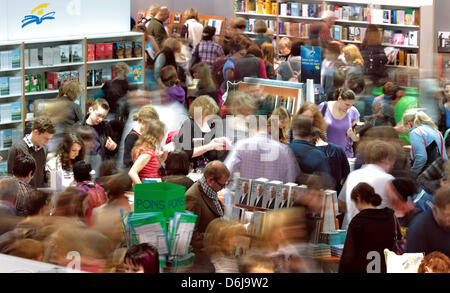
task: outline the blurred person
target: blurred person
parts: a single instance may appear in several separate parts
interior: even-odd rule
[[[278,124],[279,132],[278,130],[279,137],[273,137],[274,139],[279,141],[284,144],[288,144],[288,138],[289,130],[291,127],[291,115],[288,110],[284,107],[280,106],[273,111],[268,121],[268,129],[270,134],[271,126],[272,123],[276,123]]]
[[[415,181],[410,178],[395,178],[387,187],[388,202],[390,207],[393,209],[400,225],[402,232],[403,237],[406,238],[407,231],[410,224],[416,216],[418,216],[422,211],[416,207],[412,199],[418,192],[418,190]]]
[[[425,256],[420,265],[418,271],[418,273],[450,273],[450,258],[444,254],[437,251],[429,253]]]
[[[352,90],[346,89],[336,90],[335,97],[335,101],[326,102],[319,105],[319,110],[323,113],[324,120],[328,126],[327,131],[327,137],[328,141],[344,148],[348,158],[354,158],[353,143],[359,140],[354,128],[359,120],[360,115],[358,111],[354,106],[356,96]]]
[[[309,273],[318,272],[318,268],[311,254],[311,247],[309,243],[309,235],[306,226],[305,210],[300,207],[291,208],[278,210],[268,212],[266,216],[260,242],[255,244],[255,247],[260,247],[265,254],[270,257],[275,266],[275,273]]]
[[[214,62],[217,58],[225,55],[222,47],[214,41],[214,39],[216,32],[216,27],[206,26],[203,31],[202,37],[202,41],[194,48],[192,52],[192,56],[190,68],[191,72],[193,67],[196,63],[203,62],[207,63],[211,70]]]
[[[247,25],[247,21],[245,18],[239,17],[235,19],[233,23],[233,27],[235,31],[238,35],[244,35],[244,33],[246,29]]]
[[[162,178],[162,182],[167,182],[183,186],[188,190],[195,183],[187,176],[189,173],[189,160],[188,156],[185,152],[181,151],[182,152],[171,152],[168,156],[165,162],[165,174],[167,175]]]
[[[224,65],[223,68],[224,83],[221,86],[221,88],[227,88],[227,81],[233,82],[235,79],[234,73],[235,71],[236,62],[244,56],[246,55],[246,46],[244,43],[247,39],[241,36],[237,36],[229,40],[231,41],[228,44],[230,52],[229,51],[229,56],[226,57],[227,60]]]
[[[366,164],[360,169],[354,171],[349,174],[339,196],[339,200],[345,205],[345,217],[343,223],[343,229],[346,229],[351,221],[359,212],[355,202],[351,200],[352,190],[358,184],[363,182],[368,184],[374,188],[376,193],[380,195],[383,201],[379,204],[381,209],[388,206],[388,197],[386,187],[394,178],[393,176],[389,174],[395,164],[396,154],[395,148],[392,144],[379,140],[375,140],[368,146],[365,159]]]
[[[198,13],[195,8],[187,8],[184,13],[184,24],[182,28],[181,37],[188,39],[189,44],[191,48],[194,48],[201,42],[203,30],[203,25],[199,22]]]
[[[227,221],[222,218],[216,218],[210,222],[205,232],[204,241],[204,246],[209,258],[214,265],[215,273],[239,273],[238,262],[236,254],[237,249],[247,249],[241,246],[251,241],[246,228],[242,223],[231,221]]]
[[[160,73],[160,77],[158,80],[159,89],[163,90],[162,97],[169,102],[177,102],[184,106],[186,98],[186,93],[182,87],[176,71],[175,66],[169,65],[162,68]]]
[[[386,56],[384,48],[382,45],[382,36],[376,25],[370,24],[367,28],[365,36],[362,43],[361,50],[362,55],[364,60],[364,74],[366,75],[375,83],[386,74],[386,65],[388,60]]]
[[[161,7],[161,5],[157,4],[153,4],[151,5],[150,5],[146,13],[146,15],[145,17],[147,21],[146,22],[145,24],[147,28],[148,27],[150,23],[150,20],[156,16]]]
[[[276,80],[276,77],[274,69],[274,59],[275,51],[274,47],[272,43],[270,43],[266,42],[262,44],[261,49],[263,53],[263,59],[265,63],[266,67],[266,72],[268,79]]]
[[[224,209],[221,202],[219,201],[217,193],[225,188],[230,176],[230,172],[226,166],[220,161],[212,161],[204,169],[203,177],[193,185],[186,193],[186,210],[190,211],[198,216],[191,242],[195,254],[194,263],[194,271],[200,270],[200,272],[214,272],[214,267],[205,252],[203,242],[206,230],[211,221],[217,218],[223,217],[224,213]]]
[[[254,32],[255,34],[256,32],[256,36],[253,41],[260,47],[262,47],[263,44],[266,43],[272,44],[272,40],[269,38],[265,36],[265,34],[267,31],[267,26],[264,20],[258,20],[255,25]]]
[[[444,160],[447,160],[447,156],[443,139],[442,134],[438,131],[437,127],[427,114],[421,111],[413,110],[406,111],[403,117],[403,125],[410,131],[411,149],[411,158],[413,162],[411,169],[413,176],[417,177],[434,161],[440,156],[442,156]]]
[[[84,160],[85,154],[85,150],[83,142],[76,134],[67,133],[60,142],[56,151],[55,157],[49,160],[46,164],[46,170],[50,172],[60,172],[62,176],[61,187],[65,188],[71,186],[74,182],[73,170],[72,169],[74,164],[79,161]]]
[[[291,39],[287,37],[283,37],[278,43],[278,59],[281,63],[282,62],[288,61],[291,55],[292,43]]]
[[[48,215],[49,211],[49,207],[48,204],[50,203],[51,197],[49,193],[42,191],[32,190],[25,196],[23,201],[24,211],[25,217],[29,217],[41,215]]]
[[[189,119],[185,120],[177,137],[174,138],[175,145],[175,149],[179,151],[184,151],[188,154],[192,169],[199,169],[204,168],[209,161],[212,161],[218,158],[218,151],[221,151],[225,149],[225,142],[215,137],[216,127],[222,127],[218,125],[222,122],[217,115],[220,110],[216,102],[210,96],[200,96],[193,101],[189,109]],[[199,111],[200,115],[195,116],[196,110]]]
[[[83,119],[82,111],[80,105],[75,102],[80,96],[84,89],[82,84],[76,80],[64,82],[60,87],[59,90],[58,98],[56,102],[55,109],[55,116],[48,116],[54,118],[52,117],[58,116],[60,121],[55,124],[56,132],[51,141],[49,145],[49,151],[54,152],[65,134],[72,132],[75,125],[77,123]]]
[[[412,221],[408,229],[407,236],[406,252],[411,253],[423,253],[426,255],[434,251],[438,251],[450,258],[450,190],[448,186],[439,189],[434,196],[435,200],[435,206],[430,210],[423,212]]]
[[[99,165],[93,167],[98,175],[98,169],[102,160],[114,158],[118,150],[117,143],[113,139],[114,133],[111,124],[105,120],[108,114],[110,107],[108,103],[105,99],[97,99],[91,107],[89,107],[89,112],[79,126],[86,126],[92,129],[94,133],[94,145],[91,151],[88,155],[89,159],[94,161]]]
[[[328,92],[330,87],[332,87],[333,79],[333,75],[335,71],[340,69],[344,65],[343,62],[338,59],[341,54],[341,49],[339,41],[331,41],[325,48],[324,54],[325,58],[322,63],[321,72],[321,84],[324,90],[324,92]]]
[[[142,179],[153,178],[161,178],[158,171],[160,166],[167,158],[167,151],[160,152],[161,144],[163,143],[165,126],[161,121],[157,120],[148,121],[148,125],[145,131],[136,142],[134,147],[132,150],[133,165],[129,171],[129,175],[134,184],[142,184]]]
[[[15,164],[16,156],[31,156],[34,158],[36,165],[36,170],[29,184],[34,188],[40,188],[45,186],[47,179],[45,173],[45,167],[47,155],[47,148],[46,146],[52,138],[56,131],[56,128],[50,119],[46,117],[41,117],[34,120],[31,133],[27,135],[21,140],[17,142],[9,149],[8,156],[8,173],[12,175]]]
[[[235,81],[242,81],[246,77],[251,77],[267,79],[266,66],[263,59],[263,55],[261,49],[255,43],[247,49],[246,53],[243,57],[236,61],[234,76]]]
[[[297,162],[294,159],[295,157],[290,148],[286,145],[274,140],[272,136],[276,133],[276,128],[272,125],[271,135],[268,134],[267,122],[261,116],[257,116],[248,121],[253,125],[250,131],[250,137],[239,141],[233,146],[225,161],[225,163],[232,174],[239,171],[241,178],[249,179],[266,178],[270,180],[278,180],[284,182],[294,182],[295,178],[300,174],[300,169]]]
[[[314,46],[326,47],[332,39],[330,31],[334,24],[336,19],[336,17],[333,11],[324,11],[321,18],[321,21],[314,25],[311,29],[311,33],[310,38],[312,41]]]
[[[44,256],[44,247],[41,242],[31,239],[22,239],[24,240],[19,240],[14,243],[9,249],[4,252],[5,254],[17,257],[36,261],[41,262]]]
[[[119,173],[108,177],[108,181],[104,182],[107,200],[103,205],[94,208],[92,214],[92,220],[90,228],[101,233],[109,238],[113,246],[116,247],[122,243],[125,243],[125,236],[123,232],[121,212],[122,209],[125,215],[132,210],[128,199],[125,193],[131,189],[131,180],[127,174]]]
[[[330,171],[330,175],[333,177],[335,184],[332,188],[334,190],[339,194],[345,181],[347,177],[350,172],[350,166],[347,157],[343,148],[339,146],[332,143],[327,142],[324,132],[317,128],[313,128],[312,132],[311,143],[314,145],[325,154]]]
[[[132,129],[128,134],[125,139],[123,157],[123,164],[125,168],[130,168],[133,164],[131,152],[135,144],[138,139],[142,134],[147,126],[149,121],[155,120],[159,120],[159,116],[154,107],[150,106],[143,106],[139,111],[139,112],[133,115],[133,121],[137,121],[137,127]]]
[[[423,188],[427,193],[431,195],[435,193],[441,186],[441,181],[446,179],[446,175],[445,166],[446,160],[441,156],[440,156],[417,177],[417,182],[421,188]]]
[[[168,38],[170,39],[165,40],[163,44],[162,48],[155,58],[154,78],[157,82],[160,78],[160,74],[162,69],[163,68],[170,65],[176,68],[177,74],[178,75],[178,71],[179,67],[176,60],[176,54],[181,52],[181,47],[182,49],[181,43],[177,40],[172,38]],[[179,75],[178,78],[182,78]]]
[[[15,201],[16,215],[23,217],[27,216],[26,211],[25,203],[26,197],[33,189],[30,183],[36,169],[36,164],[34,159],[30,156],[18,156],[15,160],[14,166],[13,173],[14,178],[17,179],[18,186],[18,190],[17,197]]]
[[[76,135],[80,137],[82,139],[85,149],[85,161],[90,164],[91,164],[95,173],[96,174],[92,174],[93,178],[97,178],[99,175],[99,171],[101,163],[101,157],[97,156],[94,156],[90,155],[95,146],[95,134],[94,129],[88,126],[79,126],[76,130]]]
[[[275,33],[273,29],[272,28],[268,28],[266,33],[264,35],[271,40],[272,45],[274,40],[274,35]]]
[[[175,38],[169,38],[164,41],[163,47],[168,48],[173,52],[175,60],[175,65],[169,63],[162,65],[162,63],[159,63],[160,60],[158,60],[158,68],[159,67],[158,71],[160,72],[162,67],[169,65],[174,66],[177,72],[178,77],[184,90],[187,91],[187,88],[190,82],[187,78],[191,78],[189,71],[189,62],[188,58],[183,52],[184,44],[179,40]],[[164,61],[164,55],[160,56]]]
[[[347,76],[346,72],[342,70],[335,70],[333,74],[333,80],[331,86],[329,86],[327,91],[325,93],[325,101],[330,101],[334,100],[334,95],[336,91],[337,90],[343,88],[345,84]]]
[[[396,233],[400,233],[400,231],[395,231],[397,228],[395,223],[396,219],[393,211],[387,207],[383,208],[378,208],[382,201],[381,196],[377,194],[374,188],[366,183],[359,183],[351,192],[351,199],[355,204],[359,212],[351,221],[349,225],[342,255],[339,266],[339,273],[367,273],[372,260],[368,256],[370,252],[378,252],[380,256],[384,256],[384,249],[391,249],[394,245],[395,237]],[[385,257],[380,257],[381,261],[380,267],[376,266],[375,270],[381,273],[387,273]]]
[[[312,129],[312,120],[308,116],[300,114],[295,116],[292,123],[293,136],[294,138],[290,146],[296,158],[298,164],[303,173],[310,174],[319,173],[326,174],[330,174],[330,169],[325,154],[311,143]]]
[[[289,58],[285,62],[281,63],[281,64],[277,73],[277,80],[296,82],[301,82],[301,47],[303,44],[303,42],[297,41],[292,44]],[[296,75],[297,79],[294,81]]]
[[[19,190],[19,186],[17,180],[13,178],[8,177],[0,179],[0,235],[1,235],[14,229],[14,228],[23,218],[16,216],[15,204],[17,196]]]
[[[215,82],[212,78],[211,72],[209,67],[207,63],[202,62],[195,65],[192,69],[194,78],[199,80],[196,91],[189,97],[195,98],[205,95],[213,98],[216,102],[219,107],[221,104],[218,98],[218,94]]]
[[[450,127],[450,83],[446,83],[444,86],[444,95],[442,102],[439,106],[439,122],[438,127],[439,125],[439,131],[444,134]]]
[[[110,262],[113,249],[109,240],[107,237],[100,233],[89,229],[63,225],[48,237],[44,243],[45,250],[44,255],[44,262],[51,263],[66,267],[72,260],[71,258],[67,258],[68,252],[77,251],[80,255],[80,270],[83,271],[93,273],[102,273],[107,269]]]
[[[150,35],[154,37],[160,47],[162,47],[162,44],[164,40],[168,38],[168,35],[164,27],[164,22],[169,19],[170,15],[170,12],[168,8],[164,6],[162,6],[158,11],[155,16],[151,19],[147,28]]]
[[[126,269],[125,273],[160,273],[160,267],[159,256],[157,248],[152,245],[148,243],[143,243],[134,246],[128,249],[125,255],[124,259],[125,269]]]
[[[78,161],[80,162],[75,163],[73,167],[74,178],[76,182],[76,189],[83,193],[87,193],[88,195],[87,209],[84,213],[84,217],[88,226],[91,222],[92,213],[93,209],[100,206],[106,202],[106,198],[104,188],[98,184],[92,181],[90,173],[92,170],[90,165],[83,161]]]
[[[362,75],[364,71],[364,60],[357,46],[353,44],[348,44],[350,45],[346,45],[343,49],[344,56],[347,63],[347,74],[349,74]]]
[[[308,116],[313,122],[313,127],[319,129],[323,132],[326,132],[328,126],[324,119],[322,114],[319,110],[318,106],[315,104],[311,102],[305,102],[301,107],[298,112],[298,114],[302,114]]]
[[[275,268],[274,264],[270,258],[264,255],[257,255],[254,254],[242,256],[239,260],[239,273],[244,274],[264,274],[275,273]]]

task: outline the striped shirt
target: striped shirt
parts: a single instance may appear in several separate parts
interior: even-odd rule
[[[252,179],[265,178],[271,180],[278,180],[285,183],[290,182],[295,182],[296,177],[300,174],[300,169],[295,157],[289,147],[278,142],[272,139],[270,135],[259,133],[250,138],[238,141],[226,159],[225,164],[232,174],[239,171],[241,178]]]
[[[213,64],[216,60],[219,57],[224,56],[224,52],[222,47],[216,43],[212,41],[201,41],[198,46],[193,49],[192,55],[196,54],[197,50],[201,61],[207,63],[211,69]]]

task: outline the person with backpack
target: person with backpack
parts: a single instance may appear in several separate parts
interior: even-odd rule
[[[413,109],[405,112],[403,119],[403,126],[409,130],[411,145],[411,158],[413,162],[411,169],[411,173],[416,177],[418,176],[441,155],[447,161],[447,155],[442,134],[438,131],[438,127],[434,123],[428,115],[421,111],[417,111],[417,109]]]
[[[382,45],[382,38],[381,34],[376,25],[370,24],[367,28],[365,37],[362,43],[361,49],[361,53],[363,57],[364,61],[364,73],[375,83],[385,74],[386,70],[386,65],[388,61],[385,52],[384,48]]]
[[[199,21],[198,15],[198,11],[194,8],[188,8],[184,13],[185,22],[182,28],[181,37],[188,39],[189,45],[191,48],[195,48],[200,42],[202,38],[203,29],[203,25]]]
[[[294,82],[301,82],[301,47],[304,43],[299,41],[293,43],[291,50],[291,54],[288,60],[281,64],[277,74],[277,80],[287,81]]]
[[[261,50],[258,45],[254,44],[249,46],[245,55],[236,62],[234,74],[234,79],[238,81],[242,81],[246,77],[250,77],[267,79],[266,67],[263,59],[263,55]]]

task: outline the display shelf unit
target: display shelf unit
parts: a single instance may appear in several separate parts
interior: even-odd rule
[[[389,5],[378,0],[346,0],[342,1],[312,0],[278,0],[272,1],[277,8],[276,14],[272,11],[273,14],[257,13],[258,12],[264,12],[265,7],[261,8],[255,0],[255,5],[249,5],[247,0],[233,0],[233,6],[234,16],[243,17],[247,19],[261,19],[271,21],[276,20],[275,28],[276,27],[275,33],[277,44],[281,37],[287,37],[301,39],[308,39],[308,35],[294,35],[280,31],[280,24],[284,22],[290,22],[306,24],[313,24],[321,19],[317,17],[289,16],[284,15],[286,11],[280,11],[281,4],[286,3],[299,3],[295,6],[298,10],[297,15],[302,15],[302,4],[316,4],[320,6],[320,14],[331,7],[337,16],[343,16],[335,21],[335,25],[348,29],[355,28],[364,30],[370,24],[375,24],[378,28],[383,30],[383,35],[385,30],[389,30],[395,33],[401,33],[406,36],[404,45],[397,45],[390,43],[381,44],[386,47],[393,47],[399,49],[404,50],[406,54],[416,54],[417,62],[420,68],[420,39],[421,29],[420,22],[422,18],[421,11],[420,2],[416,1],[411,4],[406,1],[400,1],[394,0],[389,2]],[[414,25],[410,24],[382,23],[374,22],[373,15],[374,11],[387,10],[405,10],[405,16],[407,9],[417,15],[419,23]],[[345,44],[354,44],[358,45],[362,43],[363,35],[359,35],[360,39],[337,39]],[[417,31],[417,45],[409,45],[408,38],[409,32]],[[344,14],[342,9],[349,6],[354,7],[360,7],[356,11],[361,13]],[[255,32],[247,31],[247,36],[253,36]],[[245,5],[246,11],[240,11]],[[409,66],[398,66],[398,68],[405,68]],[[290,31],[297,32],[296,28]],[[412,21],[416,22],[414,16]],[[292,14],[292,11],[286,10]],[[242,2],[246,3],[244,6]]]
[[[87,103],[87,92],[100,89],[102,87],[87,87],[87,72],[88,68],[99,66],[115,65],[119,62],[123,62],[129,65],[141,65],[142,71],[142,79],[138,82],[130,82],[131,89],[143,89],[145,84],[144,37],[143,33],[126,32],[122,33],[80,36],[71,36],[64,38],[35,39],[23,42],[0,42],[0,52],[5,51],[11,51],[15,50],[20,52],[20,68],[4,68],[0,70],[0,78],[5,77],[21,77],[20,93],[12,93],[0,95],[0,105],[10,103],[15,103],[20,102],[21,108],[21,121],[0,122],[0,131],[11,129],[20,129],[25,135],[25,124],[34,120],[36,113],[28,113],[29,107],[36,100],[48,100],[56,98],[58,93],[58,89],[48,89],[47,86],[38,89],[45,89],[42,91],[26,91],[26,76],[44,74],[47,72],[78,71],[78,78],[85,89],[80,97],[80,102],[82,110],[85,114]],[[90,43],[112,42],[113,41],[132,41],[141,42],[142,46],[142,53],[141,57],[123,59],[101,60],[87,62],[87,44]],[[40,49],[47,47],[68,46],[79,45],[82,51],[82,55],[79,60],[73,62],[61,63],[57,62],[52,65],[42,65],[43,57]],[[26,56],[30,58],[29,50],[27,54],[25,50],[38,49],[38,60],[41,64],[31,64],[25,61]],[[0,155],[5,158],[9,149],[0,143]]]

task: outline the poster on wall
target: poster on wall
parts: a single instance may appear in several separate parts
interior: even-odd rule
[[[443,53],[450,52],[450,32],[444,32],[440,31],[439,33],[438,31],[438,51],[439,53]]]
[[[301,46],[301,82],[306,83],[308,79],[313,79],[315,84],[321,84],[321,47],[305,46]]]

